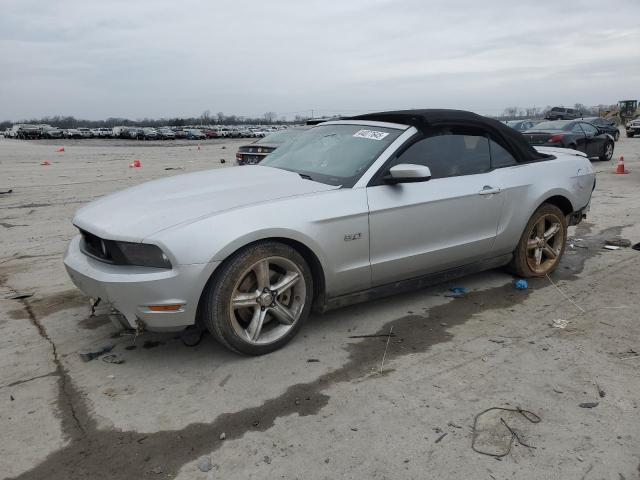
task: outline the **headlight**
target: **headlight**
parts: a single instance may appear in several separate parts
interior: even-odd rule
[[[124,242],[119,242],[115,241],[114,246],[119,249],[127,264],[150,267],[161,268],[173,268],[168,258],[157,245]]]

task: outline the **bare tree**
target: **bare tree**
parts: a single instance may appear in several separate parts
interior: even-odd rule
[[[265,122],[271,124],[275,120],[277,116],[275,112],[265,112],[263,116]]]
[[[511,106],[513,107],[509,107],[505,108],[503,115],[506,117],[515,117],[518,115],[519,107],[515,106]]]

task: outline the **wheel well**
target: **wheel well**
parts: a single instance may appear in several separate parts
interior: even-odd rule
[[[574,209],[570,201],[564,196],[556,195],[547,199],[542,203],[548,203],[554,205],[559,208],[566,215],[573,213]]]
[[[287,238],[278,237],[262,239],[261,241],[269,240],[283,243],[297,250],[303,257],[309,266],[310,267],[313,280],[314,294],[314,306],[319,306],[324,304],[325,288],[325,279],[324,270],[318,258],[312,250],[301,242]]]
[[[318,308],[324,304],[325,288],[325,281],[324,270],[319,260],[313,251],[301,242],[287,238],[281,237],[269,237],[252,242],[237,249],[226,257],[223,263],[242,250],[256,244],[268,241],[275,241],[289,246],[297,251],[301,254],[311,269],[311,274],[313,279],[314,307]],[[216,274],[220,269],[219,265],[205,285],[200,295],[196,315],[196,324],[200,323],[201,307],[204,295],[208,285],[216,278]]]

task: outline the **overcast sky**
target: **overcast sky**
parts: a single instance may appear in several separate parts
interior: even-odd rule
[[[444,107],[467,109],[486,114],[498,114],[508,105],[531,106],[614,103],[621,99],[640,97],[640,0],[482,1],[430,0],[200,0],[52,0],[0,0],[0,121],[60,114],[95,120],[112,116],[133,118],[201,115],[204,110],[249,116],[274,111],[279,115],[344,113],[348,114],[385,109]]]

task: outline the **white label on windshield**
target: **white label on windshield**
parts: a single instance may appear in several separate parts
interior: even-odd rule
[[[381,140],[385,138],[389,133],[385,132],[377,131],[362,129],[355,133],[353,137],[370,139],[375,140]]]

